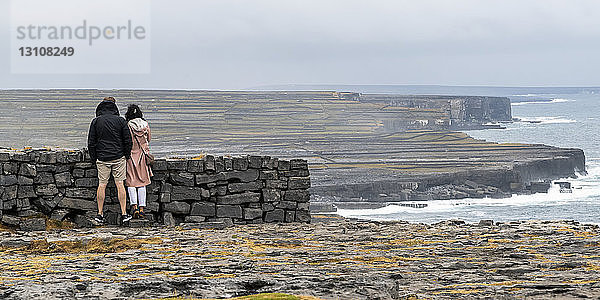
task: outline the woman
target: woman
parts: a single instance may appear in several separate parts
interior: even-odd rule
[[[153,176],[151,168],[146,163],[146,154],[150,153],[149,142],[151,138],[151,133],[148,124],[145,120],[139,106],[135,104],[130,104],[125,115],[131,133],[133,145],[131,152],[131,158],[127,160],[126,177],[126,182],[132,210],[132,214],[134,218],[145,218],[144,208],[146,205],[146,186],[150,184],[150,177]]]

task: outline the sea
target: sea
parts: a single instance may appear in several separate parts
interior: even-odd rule
[[[457,219],[472,223],[482,220],[493,220],[497,222],[504,222],[524,220],[573,220],[584,223],[600,224],[600,88],[525,88],[414,86],[367,86],[361,90],[367,92],[414,94],[443,94],[505,96],[510,98],[513,118],[520,120],[507,124],[500,124],[507,129],[493,129],[464,131],[475,138],[501,143],[511,143],[516,142],[534,144],[538,143],[562,147],[583,149],[586,157],[586,173],[574,178],[559,179],[571,182],[573,186],[572,193],[561,193],[558,185],[553,184],[549,192],[531,195],[516,195],[503,199],[474,199],[419,201],[428,205],[422,208],[414,208],[396,205],[375,209],[349,210],[339,210],[338,214],[347,217],[376,220],[403,220],[421,223],[433,223],[450,219]]]

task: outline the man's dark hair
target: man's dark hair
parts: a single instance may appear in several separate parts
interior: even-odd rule
[[[106,97],[102,100],[106,101],[109,101],[116,102],[116,99],[115,98],[111,96],[112,97]]]
[[[126,113],[125,116],[126,121],[129,121],[136,118],[142,118],[143,120],[143,114],[141,110],[138,105],[134,104],[130,104]]]

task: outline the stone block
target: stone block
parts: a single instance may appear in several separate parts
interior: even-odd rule
[[[303,202],[309,202],[310,200],[310,194],[308,190],[287,190],[285,193],[284,200],[288,201]]]
[[[286,211],[285,214],[285,221],[286,223],[290,223],[295,221],[295,211]]]
[[[89,178],[93,178],[98,177],[98,173],[97,169],[93,168],[95,169],[88,169],[85,171],[85,175],[84,176]]]
[[[5,162],[10,160],[10,153],[6,152],[0,152],[0,162]]]
[[[14,152],[12,158],[13,160],[21,162],[27,162],[31,161],[31,157],[30,154],[22,152]]]
[[[39,172],[48,172],[55,173],[57,168],[55,165],[54,165],[36,164],[36,170]]]
[[[297,203],[297,209],[300,210],[304,210],[308,211],[310,208],[310,203],[308,202],[304,202],[302,203]]]
[[[258,218],[262,219],[263,211],[259,208],[244,208],[243,211],[243,218],[247,220],[250,220]]]
[[[259,171],[257,170],[253,170],[249,169],[251,170],[241,171],[234,171],[225,173],[227,174],[225,181],[226,180],[238,180],[242,182],[251,182],[257,180],[259,177]]]
[[[54,183],[54,177],[52,173],[46,172],[37,172],[37,176],[35,176],[34,181],[35,184],[47,184]]]
[[[260,181],[252,181],[254,182],[240,183],[232,183],[228,184],[227,189],[228,187],[229,192],[233,193],[237,193],[247,191],[258,191],[263,188],[263,183]]]
[[[241,171],[249,169],[248,168],[248,158],[246,157],[235,157],[231,160],[233,160],[233,169],[236,170],[241,170]]]
[[[37,175],[37,171],[35,165],[27,163],[21,163],[19,169],[19,175],[23,175],[31,177],[33,177]]]
[[[0,186],[9,186],[18,184],[17,176],[13,175],[0,175]]]
[[[248,158],[249,168],[258,169],[260,169],[262,166],[262,157],[260,156],[249,156]]]
[[[288,188],[291,189],[307,189],[311,186],[309,177],[290,177],[288,183]]]
[[[19,164],[16,162],[9,162],[3,164],[3,174],[8,175],[16,175],[18,172]]]
[[[22,210],[31,208],[30,207],[30,202],[28,198],[18,198],[16,201],[16,206],[17,210]]]
[[[291,160],[290,161],[290,169],[308,169],[308,163],[306,160],[300,159],[293,159]]]
[[[267,157],[263,157],[262,162],[262,166],[260,166],[264,169],[270,169],[268,170],[276,169],[278,165],[278,160],[279,159],[266,156]]]
[[[296,208],[296,202],[290,201],[281,201],[274,206],[277,208],[279,208],[289,210],[295,210]]]
[[[177,224],[175,218],[173,217],[172,213],[168,212],[163,212],[162,215],[163,224],[170,227],[178,225]]]
[[[261,210],[264,211],[271,211],[275,209],[274,205],[270,203],[262,203],[261,206]]]
[[[260,200],[260,193],[252,192],[243,192],[245,193],[220,196],[217,197],[217,203],[220,204],[228,204],[237,205],[246,203],[259,202]]]
[[[73,184],[73,180],[70,173],[68,172],[63,172],[54,175],[55,183],[57,187],[67,187],[72,185]]]
[[[36,186],[35,190],[37,195],[40,196],[53,196],[59,193],[59,192],[55,184],[49,184],[45,185],[40,185]]]
[[[290,162],[285,160],[279,160],[278,163],[277,169],[283,171],[291,170],[290,169]]]
[[[191,210],[190,215],[197,216],[215,217],[216,215],[216,207],[215,203],[209,202],[193,202],[191,206]]]
[[[209,191],[203,188],[199,187],[175,186],[174,185],[173,190],[171,196],[171,200],[174,201],[189,200],[193,200],[197,201],[211,197]]]
[[[271,189],[287,189],[288,185],[288,182],[283,180],[266,180],[265,183],[265,187]]]
[[[262,180],[275,180],[279,179],[278,175],[278,171],[274,170],[264,170],[260,171],[260,177],[258,177]]]
[[[204,171],[204,161],[199,159],[193,159],[187,161],[187,172],[196,173],[200,173]]]
[[[34,180],[32,178],[21,175],[19,175],[18,178],[18,185],[33,185]]]
[[[285,218],[285,213],[283,209],[274,209],[276,210],[266,212],[265,215],[264,221],[269,223],[274,222],[284,222]]]
[[[74,215],[72,219],[73,223],[75,223],[77,227],[81,228],[85,228],[94,227],[94,224],[91,217],[84,215]],[[108,224],[108,218],[106,218],[107,222]]]
[[[58,203],[57,207],[64,208],[80,210],[87,211],[97,211],[97,202],[95,201],[65,197],[58,202]]]
[[[145,211],[148,212],[148,211],[153,212],[158,212],[160,209],[160,204],[157,202],[147,202],[146,204]]]
[[[38,162],[44,164],[55,164],[57,161],[57,154],[54,152],[46,152],[44,153],[40,153],[39,157]]]
[[[66,189],[65,190],[65,196],[73,198],[77,198],[88,199],[92,200],[96,198],[96,193],[95,189],[85,188],[68,188]]]
[[[163,210],[167,212],[175,213],[176,214],[189,214],[190,212],[190,206],[188,203],[184,202],[177,201],[175,202],[171,202],[164,204],[163,205]]]
[[[14,185],[10,186],[4,187],[4,192],[2,195],[2,199],[4,200],[8,200],[17,198],[17,193],[18,187],[17,185]]]
[[[31,198],[36,197],[36,195],[33,186],[19,186],[18,188],[17,197],[20,198]]]
[[[215,160],[214,156],[210,155],[208,155],[204,157],[205,165],[205,170],[210,171],[215,171]]]
[[[83,169],[75,168],[72,173],[73,175],[73,177],[77,178],[81,178],[85,177],[85,170]]]
[[[3,210],[11,210],[15,208],[16,206],[17,199],[16,198],[12,198],[8,200],[3,200],[2,206]]]
[[[60,165],[56,165],[56,169],[55,172],[57,173],[66,172],[70,172],[71,170],[71,166],[66,164],[62,164]]]
[[[213,183],[222,179],[223,178],[225,178],[224,175],[220,174],[197,174],[196,177],[196,184],[199,185],[208,184]]]
[[[46,230],[46,222],[45,218],[29,218],[25,219],[22,219],[20,223],[19,224],[20,229],[24,231],[42,231]]]
[[[94,168],[94,164],[93,164],[90,162],[81,162],[74,164],[74,166],[75,168],[84,169]]]
[[[217,205],[216,208],[217,217],[234,218],[242,218],[242,209],[240,206],[236,205]]]
[[[224,158],[221,156],[217,157],[215,157],[215,172],[218,173],[223,172],[225,171],[224,162]]]
[[[171,170],[176,171],[185,171],[187,167],[187,161],[185,160],[168,160],[167,163],[167,169],[171,171]]]
[[[168,170],[168,168],[167,161],[163,159],[156,159],[154,164],[152,167],[153,172],[156,171],[164,171]]]
[[[232,171],[233,169],[233,162],[232,158],[226,157],[223,158],[224,162],[225,171]]]
[[[279,190],[275,189],[263,189],[262,191],[263,201],[266,202],[273,202],[280,201],[281,199],[281,195]]]
[[[75,187],[90,187],[94,188],[98,186],[99,182],[98,178],[79,178],[75,180]]]
[[[194,186],[194,176],[192,173],[182,172],[171,172],[170,175],[170,179],[173,184],[177,185],[190,186]]]
[[[157,181],[163,181],[169,178],[169,173],[164,171],[157,171],[152,174],[154,175],[152,179],[152,180]]]
[[[167,203],[171,202],[171,194],[169,193],[161,193],[159,198],[159,202],[163,203]],[[184,197],[180,198],[182,199],[177,199],[180,200],[186,200],[182,198]]]
[[[2,223],[12,226],[18,226],[21,220],[21,218],[14,216],[5,214],[5,215],[2,216]]]
[[[168,183],[163,183],[161,186],[160,191],[164,193],[171,193],[172,191],[172,185]]]
[[[294,169],[292,170],[286,171],[282,171],[281,170],[280,175],[287,177],[308,177],[309,175],[309,170],[307,169]]]

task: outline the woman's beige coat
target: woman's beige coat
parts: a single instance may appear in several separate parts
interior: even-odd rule
[[[150,177],[153,176],[151,168],[146,163],[146,159],[144,153],[149,153],[149,142],[151,138],[151,133],[147,122],[139,117],[128,122],[128,125],[130,129],[133,143],[131,154],[131,159],[127,160],[126,185],[129,187],[142,187],[150,184]]]

